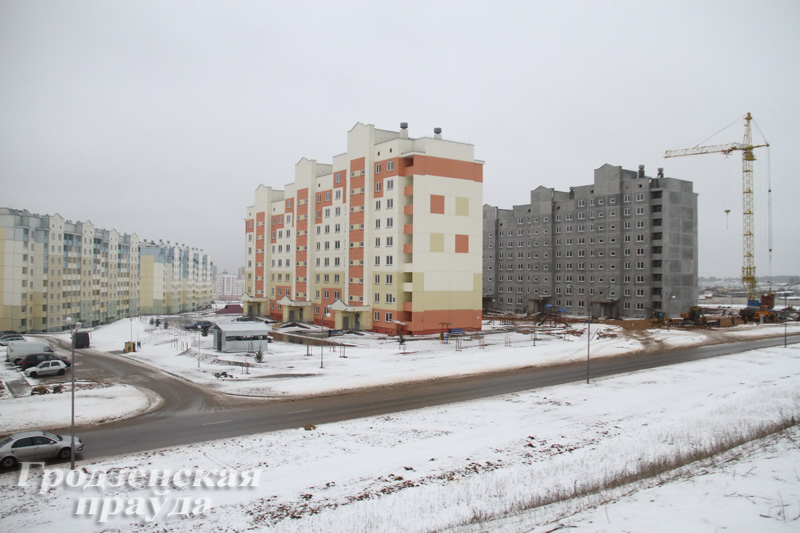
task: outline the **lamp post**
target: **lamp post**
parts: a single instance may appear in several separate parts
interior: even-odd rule
[[[75,355],[76,333],[81,326],[81,322],[75,322],[72,332],[71,353],[71,431],[70,454],[70,469],[75,470],[75,452],[74,448],[75,436]],[[67,316],[66,323],[69,328],[73,323],[73,319]]]
[[[324,331],[324,317],[330,317],[330,313],[323,312],[321,320],[321,328],[320,357],[321,355],[320,362],[320,369],[324,368],[324,345],[323,341]]]
[[[787,305],[788,289],[789,289],[797,285],[800,285],[800,283],[794,283],[796,284],[786,286],[784,289],[784,334],[784,348],[788,347],[788,325],[787,327],[788,319]]]
[[[589,294],[586,295],[587,333],[587,354],[586,377],[586,383],[589,384],[590,382],[590,352],[591,330],[590,326],[591,324],[591,310],[590,305]],[[573,285],[567,285],[567,288],[570,289],[570,295],[573,288]],[[535,329],[534,334],[535,336]]]

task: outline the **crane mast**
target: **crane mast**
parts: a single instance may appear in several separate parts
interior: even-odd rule
[[[742,143],[732,143],[720,145],[698,146],[690,148],[666,151],[665,158],[714,153],[723,153],[727,155],[735,151],[742,151],[743,209],[743,255],[742,282],[747,293],[748,303],[758,299],[755,259],[754,232],[753,161],[755,161],[754,148],[769,147],[768,143],[756,145],[752,144],[751,114],[747,113],[745,117],[745,131]]]

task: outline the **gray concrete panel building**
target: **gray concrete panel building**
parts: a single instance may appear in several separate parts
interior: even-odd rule
[[[541,186],[531,191],[530,203],[506,209],[484,205],[483,237],[483,296],[485,312],[532,314],[556,306],[575,316],[649,318],[658,311],[674,317],[696,303],[698,291],[697,196],[690,181],[664,177],[661,168],[656,178],[646,177],[643,165],[635,172],[607,164],[594,171],[594,184],[574,187],[564,192]]]

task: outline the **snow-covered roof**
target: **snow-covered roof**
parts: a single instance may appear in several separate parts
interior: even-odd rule
[[[224,332],[252,332],[254,333],[269,332],[270,328],[266,323],[250,321],[248,322],[234,322],[218,324],[217,327]]]

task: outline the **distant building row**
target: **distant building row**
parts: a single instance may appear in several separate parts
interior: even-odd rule
[[[66,317],[70,317],[87,325],[96,325],[131,316],[182,312],[210,306],[212,302],[212,264],[207,254],[199,250],[183,246],[140,241],[136,235],[121,234],[116,231],[97,228],[90,222],[71,222],[58,215],[36,215],[24,210],[0,207],[0,329],[27,332],[57,331],[65,328]]]
[[[243,269],[239,269],[241,270],[238,275],[229,274],[226,270],[219,274],[214,277],[214,299],[217,301],[237,301],[241,300],[242,296],[245,292],[245,282]]]

